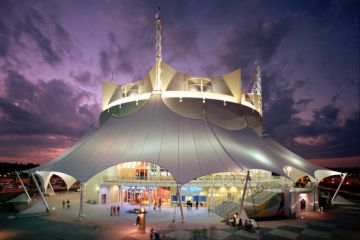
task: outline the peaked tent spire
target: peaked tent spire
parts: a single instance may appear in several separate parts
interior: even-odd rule
[[[162,43],[161,45],[162,37],[162,27],[160,15],[160,8],[159,6],[155,16],[156,32],[156,66],[155,70],[156,78],[156,85],[154,90],[157,91],[161,91],[161,73],[162,53]]]

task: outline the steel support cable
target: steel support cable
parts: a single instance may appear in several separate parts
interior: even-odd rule
[[[177,133],[178,137],[178,141],[177,154],[177,165],[178,163],[177,170],[177,176],[179,176],[180,162],[180,127],[179,120],[177,117],[177,123],[178,129],[177,127],[178,135]]]
[[[152,22],[150,26],[149,24],[146,28],[147,29],[146,33],[141,36],[143,36],[142,40],[143,39],[145,43],[142,46],[140,50],[142,51],[140,52],[146,53],[143,55],[147,55],[145,54],[148,53],[150,54],[153,49],[152,44],[152,39],[155,39],[153,29],[153,24]],[[149,61],[148,60],[146,57],[145,58],[141,58],[139,65],[140,65],[142,70],[141,75],[142,76],[148,75],[147,74],[146,69],[148,69],[147,65]]]
[[[59,161],[67,157],[76,152],[79,148],[87,143],[97,131],[97,130],[99,127],[95,129],[92,127],[93,123],[91,126],[91,127],[85,134],[84,136],[80,138],[77,142],[66,151],[64,153],[42,166],[39,166],[39,170],[40,172],[42,167],[43,168],[54,165]],[[37,168],[36,170],[38,170]]]
[[[152,116],[150,122],[150,123],[147,128],[145,138],[144,138],[142,146],[137,158],[139,162],[139,160],[141,155],[142,155],[144,148],[144,146],[148,138],[150,130],[151,127],[154,119],[156,115],[155,111],[154,110],[156,109],[157,101],[158,99],[156,98],[154,99],[155,103],[152,103],[152,111],[151,109]],[[152,100],[151,98],[150,101]]]
[[[169,40],[169,36],[173,36],[173,38],[174,40],[179,38],[176,37],[176,32],[172,29],[176,29],[176,26],[170,22],[171,23],[167,22],[169,24],[167,28],[163,28],[163,32],[167,31],[171,33],[167,35],[165,34],[162,35],[162,37],[163,43],[167,43],[170,49],[174,49],[174,51],[172,52],[179,53],[183,53],[184,51],[177,46],[179,45],[172,42],[174,41],[167,41],[168,38]],[[180,40],[184,40],[182,39],[180,39]],[[164,44],[163,45],[164,47]]]
[[[75,146],[72,147],[74,147],[74,151],[73,151],[62,158],[63,160],[68,159],[69,159],[70,155],[72,156],[79,151],[84,147],[91,145],[96,141],[96,136],[98,133],[98,129],[91,132],[90,135],[86,141],[85,141],[79,145]],[[77,158],[76,161],[77,164],[74,163],[73,168],[74,169],[80,168],[82,161],[78,160],[80,158]],[[53,166],[57,166],[58,164],[62,164],[62,167],[64,163],[61,161],[60,163],[61,158],[59,161],[54,162]],[[78,176],[74,176],[64,172],[64,173],[69,175],[73,177],[79,181]],[[101,128],[100,126],[99,130]]]
[[[166,119],[166,115],[165,113],[165,118],[164,118],[165,120],[163,124],[162,125],[161,136],[160,147],[157,158],[156,160],[158,165],[160,164],[158,164],[160,160],[160,155],[162,151],[163,143],[164,136],[166,124],[167,123]],[[162,101],[161,104],[163,104]]]
[[[191,130],[193,131],[191,131],[194,144],[196,153],[196,155],[199,167],[201,175],[202,177],[203,173],[200,161],[198,152],[197,145],[195,140],[193,127],[192,120],[190,120]]]
[[[236,165],[241,169],[243,169],[242,166],[241,166],[235,161],[231,155],[224,146],[220,140],[209,122],[207,117],[207,113],[205,105],[204,106],[204,113],[205,121],[206,125],[207,125],[215,137],[215,138],[218,142],[219,144],[226,154],[235,164]]]
[[[229,170],[216,150],[212,141],[210,141],[211,144],[216,154],[218,159],[219,159],[221,163],[225,170],[229,172]],[[206,114],[205,115],[205,121],[208,126],[208,122]],[[204,105],[204,112],[207,113],[205,103]],[[209,139],[210,139],[210,136],[207,130],[206,133]],[[208,127],[210,128],[209,125]],[[216,136],[215,137],[216,139]]]
[[[125,147],[124,148],[122,153],[121,154],[120,159],[121,159],[126,150],[128,145],[129,145],[131,139],[132,140],[134,136],[134,130],[129,130],[130,132],[130,140],[127,142]],[[120,134],[122,133],[121,128],[118,132],[116,139],[116,140],[113,141],[111,145],[108,149],[109,150],[118,139],[124,135]],[[92,169],[91,174],[96,174],[100,171],[95,171],[96,167],[96,166],[93,168]],[[136,120],[137,124],[134,125],[137,126],[138,126],[138,121],[139,122],[141,118],[140,119],[140,115],[138,115]],[[103,162],[104,154],[101,159],[103,160],[100,162]],[[121,121],[121,119],[119,119],[116,121]]]
[[[90,124],[90,128],[82,138],[69,149],[70,150],[61,155],[62,156],[60,160],[55,161],[55,158],[53,162],[55,166],[61,159],[65,159],[71,155],[76,153],[78,151],[85,145],[87,144],[88,145],[92,144],[93,141],[95,141],[95,138],[94,138],[98,132],[98,130],[102,128],[105,125],[93,127],[98,124],[95,123],[97,122]],[[104,124],[108,122],[110,118],[108,118],[105,122]],[[78,179],[71,175],[69,175],[76,179]],[[50,161],[49,165],[51,163]]]
[[[87,146],[95,145],[93,143],[95,142],[96,144],[96,135],[98,135],[101,133],[97,132],[96,132],[93,139],[91,139],[91,141],[86,142],[88,143]],[[82,161],[78,160],[75,162],[78,164],[73,164],[76,166],[73,166],[73,169],[77,169],[81,167]],[[96,150],[95,149],[94,147],[92,152],[91,150],[91,153],[92,153]],[[91,156],[92,154],[86,154]],[[77,177],[76,179],[80,181]],[[80,150],[80,147],[77,149]],[[79,159],[81,158],[76,158]],[[106,122],[108,122],[107,120]],[[92,169],[91,170],[92,172]]]
[[[112,141],[108,146],[105,151],[101,154],[101,156],[97,162],[98,164],[95,165],[90,172],[92,176],[94,173],[94,175],[103,170],[105,170],[106,169],[99,170],[101,171],[96,170],[99,165],[101,166],[105,159],[105,157],[118,139],[124,135],[120,134],[122,133],[121,127],[117,132],[116,136],[114,137]],[[88,180],[87,178],[86,182]]]

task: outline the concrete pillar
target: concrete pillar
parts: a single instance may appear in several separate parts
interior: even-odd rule
[[[120,190],[119,189],[120,193],[120,202],[122,208],[123,205],[124,198],[123,193],[123,189],[121,184],[119,188]]]
[[[55,193],[50,181],[49,180],[49,185],[51,190],[53,194],[54,196],[55,194]]]
[[[289,188],[286,184],[283,186],[284,200],[284,215],[287,217],[291,217],[291,200],[290,195]]]
[[[182,204],[182,199],[181,201],[182,196],[181,189],[181,184],[179,188],[179,185],[177,185],[177,192],[179,203],[180,210],[181,216],[181,220],[182,224],[184,222],[184,218]]]
[[[214,198],[213,200],[214,196],[214,190],[215,184],[214,175],[212,175],[212,183],[211,192],[210,207],[211,210],[214,214]]]
[[[50,209],[46,200],[40,188],[34,175],[34,172],[31,172],[31,176],[34,182],[41,197],[46,207],[46,210],[47,212],[51,210]]]
[[[85,218],[84,213],[84,184],[82,181],[80,184],[80,202],[79,215],[79,219],[80,221],[84,220],[84,216]]]
[[[31,198],[28,193],[25,186],[24,185],[20,176],[18,172],[16,170],[15,172],[16,176],[17,176],[24,191],[28,199],[28,201],[32,201]]]

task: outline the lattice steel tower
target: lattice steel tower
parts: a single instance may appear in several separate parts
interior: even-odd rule
[[[156,34],[156,65],[155,70],[156,82],[155,91],[161,91],[161,74],[162,54],[162,43],[161,45],[162,37],[162,27],[160,15],[160,8],[159,6],[157,12],[155,16]]]

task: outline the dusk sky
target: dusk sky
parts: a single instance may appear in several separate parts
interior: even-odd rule
[[[0,162],[44,163],[57,156],[73,144],[90,129],[91,125],[98,121],[101,105],[101,85],[103,81],[109,81],[113,72],[115,83],[126,83],[142,78],[151,68],[155,60],[155,42],[154,21],[156,9],[160,5],[163,24],[163,60],[179,71],[199,76],[219,76],[241,67],[244,90],[251,91],[251,80],[255,73],[255,61],[259,57],[262,68],[264,119],[266,130],[270,136],[286,147],[305,158],[326,166],[360,166],[359,74],[360,46],[359,20],[360,1],[343,0],[333,1],[262,1],[258,0],[242,1],[208,1],[203,0],[187,1],[112,0],[82,1],[40,1],[20,0],[14,1],[0,0]]]

